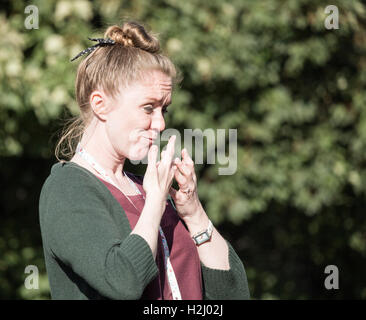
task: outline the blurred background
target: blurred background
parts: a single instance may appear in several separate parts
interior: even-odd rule
[[[184,77],[181,86],[174,92],[172,105],[166,115],[166,128],[176,128],[183,134],[184,129],[238,129],[238,166],[236,174],[228,176],[218,175],[220,163],[196,166],[200,198],[206,211],[225,238],[230,241],[242,260],[246,269],[252,299],[366,299],[366,108],[366,7],[362,1],[276,0],[209,0],[104,1],[2,0],[0,6],[0,185],[0,299],[50,299],[49,288],[44,262],[38,215],[38,202],[41,188],[55,161],[54,148],[65,120],[78,112],[74,91],[76,68],[81,59],[71,63],[69,59],[92,44],[86,37],[102,37],[106,26],[120,23],[125,17],[141,21],[160,35],[163,50],[176,64]],[[39,270],[39,290],[27,290],[24,285],[26,265],[36,265]],[[327,290],[324,285],[327,265],[336,265],[339,272],[339,289]],[[336,5],[339,11],[339,29],[326,29],[327,5]],[[36,5],[39,16],[39,29],[26,29],[25,21],[33,11],[24,12],[27,5]],[[128,170],[144,174],[145,165],[134,166],[130,162]]]

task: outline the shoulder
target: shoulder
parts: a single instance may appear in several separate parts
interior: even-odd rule
[[[69,184],[86,184],[84,183],[92,184],[97,182],[100,180],[88,170],[75,163],[71,162],[59,162],[52,166],[50,174],[45,182],[56,184],[68,183]]]
[[[99,198],[104,196],[108,196],[108,190],[99,179],[86,169],[74,163],[68,162],[60,162],[53,165],[50,173],[42,187],[40,198],[40,206],[46,201],[77,201],[81,199],[85,199],[96,196]]]
[[[42,229],[53,230],[52,225],[56,225],[61,221],[72,221],[83,218],[85,222],[93,217],[98,217],[111,214],[117,211],[120,212],[121,207],[105,185],[93,174],[80,166],[68,163],[58,163],[53,165],[51,171],[42,188],[39,200],[39,217]]]

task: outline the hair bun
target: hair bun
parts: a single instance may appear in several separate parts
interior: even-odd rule
[[[160,50],[160,46],[159,41],[153,34],[149,34],[142,25],[135,22],[126,22],[121,27],[116,25],[109,27],[106,31],[104,37],[109,38],[122,45],[128,47],[135,47],[147,51],[151,53],[155,53]]]

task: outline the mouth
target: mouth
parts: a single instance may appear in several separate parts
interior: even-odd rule
[[[149,146],[153,144],[154,140],[155,139],[145,137],[148,141],[149,142]]]
[[[145,132],[145,134],[142,134],[144,137],[153,141],[157,139],[158,137],[158,133],[154,131],[155,132]]]
[[[148,146],[150,147],[154,142],[154,141],[158,139],[158,135],[154,133],[150,133],[144,132],[146,133],[141,135],[144,139],[148,140]]]

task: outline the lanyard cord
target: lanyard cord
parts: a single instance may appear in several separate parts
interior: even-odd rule
[[[181,295],[179,288],[173,268],[170,261],[170,255],[168,246],[166,238],[160,225],[159,230],[162,240],[164,250],[164,254],[165,268],[167,273],[168,279],[169,284],[171,289],[174,300],[182,300]],[[106,180],[122,192],[128,200],[135,208],[138,212],[138,210],[131,200],[113,181],[110,177],[105,171],[85,149],[79,143],[76,148],[76,152],[85,160]],[[133,181],[127,176],[125,172],[123,172],[124,175],[132,186],[133,186],[137,193],[137,194],[141,194],[140,190],[137,187]],[[146,198],[142,195],[144,199]]]

